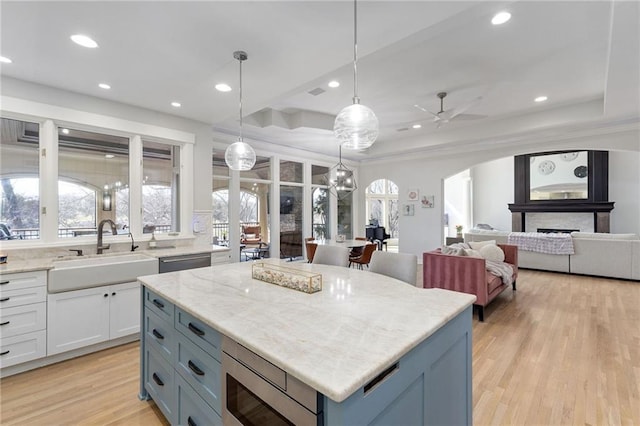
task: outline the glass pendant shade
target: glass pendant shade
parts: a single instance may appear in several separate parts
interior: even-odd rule
[[[247,171],[252,169],[256,161],[256,154],[252,147],[240,139],[238,141],[228,146],[225,152],[225,160],[229,168],[236,171]]]
[[[334,128],[334,133],[344,148],[355,150],[361,150],[369,147],[374,143],[378,136],[379,132],[379,125],[377,117],[371,109],[357,102],[342,109],[335,119]]]

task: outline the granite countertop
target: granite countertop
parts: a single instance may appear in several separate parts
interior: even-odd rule
[[[9,256],[9,261],[4,264],[0,264],[0,274],[27,272],[53,269],[55,261],[76,259],[79,257],[70,255],[63,258],[54,258],[48,257],[28,259],[12,259]],[[164,248],[156,249],[139,250],[134,253],[158,258],[162,257],[203,253],[210,253],[224,251],[228,251],[228,247],[223,247],[215,246],[181,247]],[[93,254],[84,256],[86,258],[103,257],[107,258],[111,256],[125,255],[132,253],[128,251],[122,252],[113,252],[100,255]]]
[[[303,263],[290,263],[274,259],[264,261],[306,271],[320,272],[323,277],[323,291],[309,294],[251,279],[251,262],[229,264],[165,274],[138,277],[143,284],[230,338],[245,346],[336,402],[341,402],[432,334],[475,301],[476,296],[439,289],[421,289],[379,274],[349,268]]]

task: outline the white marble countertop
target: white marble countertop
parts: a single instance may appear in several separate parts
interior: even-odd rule
[[[9,261],[4,264],[0,264],[0,274],[3,274],[53,269],[55,261],[77,259],[77,256],[70,255],[62,258],[55,258],[47,257],[28,259],[12,259],[9,255]],[[135,253],[157,258],[171,256],[228,251],[228,247],[223,247],[215,246],[195,246],[141,250],[137,250]],[[97,255],[95,254],[83,256],[87,258],[118,256],[132,253],[128,251],[122,252],[114,252]]]
[[[286,262],[270,258],[264,262],[307,271],[320,272],[323,276],[323,291],[309,294],[251,279],[251,262],[223,265],[138,278],[144,285],[176,304],[220,332],[252,350],[336,402],[341,402],[428,337],[475,301],[476,296],[439,289],[421,289],[385,276],[365,271],[333,266]]]

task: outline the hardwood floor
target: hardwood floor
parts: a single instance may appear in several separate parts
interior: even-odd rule
[[[474,425],[640,425],[640,283],[522,270],[518,282],[518,292],[506,291],[485,309],[485,322],[480,324],[474,316],[473,333],[473,387]],[[28,425],[88,424],[167,425],[154,403],[137,399],[139,358],[137,342],[3,379],[0,384],[0,424],[5,425]]]

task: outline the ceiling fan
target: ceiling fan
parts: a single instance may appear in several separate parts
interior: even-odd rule
[[[482,96],[478,96],[466,104],[459,107],[446,110],[444,110],[444,99],[447,95],[447,92],[440,92],[436,95],[440,100],[440,110],[436,113],[430,111],[416,104],[415,107],[425,112],[434,116],[433,121],[438,129],[441,125],[446,124],[453,120],[472,120],[486,118],[486,115],[474,114],[464,114],[465,111],[476,105],[482,100]]]

